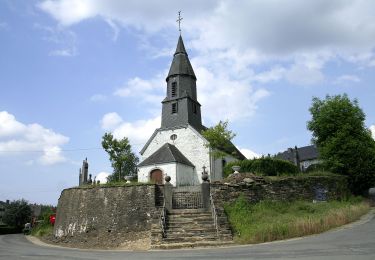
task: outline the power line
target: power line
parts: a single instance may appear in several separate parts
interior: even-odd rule
[[[37,153],[52,152],[56,150],[52,149],[47,149],[45,150],[0,150],[0,154],[1,152],[20,153]],[[90,148],[80,148],[62,149],[57,151],[61,152],[71,152],[80,151],[97,150],[101,150],[104,148],[100,147],[92,147]],[[139,145],[143,145],[143,143],[140,143],[136,144],[132,144],[135,146]]]

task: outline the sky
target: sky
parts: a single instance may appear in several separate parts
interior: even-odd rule
[[[154,130],[160,126],[161,104],[166,92],[166,78],[179,35],[176,13],[181,10],[182,20],[181,24],[182,36],[197,78],[198,101],[202,104],[203,125],[212,126],[222,120],[228,120],[230,129],[237,134],[233,141],[247,157],[278,153],[290,147],[310,145],[312,137],[305,124],[311,117],[309,111],[313,97],[323,98],[327,95],[347,94],[352,100],[357,99],[366,116],[366,125],[375,137],[375,18],[375,1],[313,0],[308,1],[290,0],[279,1],[273,0],[200,1],[86,0],[0,0],[0,200],[24,198],[30,202],[56,205],[62,189],[78,185],[78,173],[84,159],[88,158],[90,174],[102,179],[112,171],[108,156],[101,147],[101,138],[105,132],[112,132],[116,138],[128,137],[135,152],[139,152]]]

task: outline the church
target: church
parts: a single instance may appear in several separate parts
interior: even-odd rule
[[[202,136],[201,132],[207,128],[202,125],[201,106],[198,100],[196,83],[197,79],[191,64],[182,39],[180,34],[169,72],[166,78],[166,96],[162,103],[161,127],[156,129],[143,148],[140,152],[142,160],[138,167],[138,181],[143,182],[151,182],[159,184],[163,184],[166,176],[170,176],[171,180],[170,183],[176,186],[188,186],[197,185],[202,182],[201,177],[203,172],[207,173],[211,181],[220,180],[223,176],[223,168],[226,163],[236,160],[246,159],[239,150],[231,143],[225,151],[228,155],[221,158],[214,158],[211,152],[208,141]]]

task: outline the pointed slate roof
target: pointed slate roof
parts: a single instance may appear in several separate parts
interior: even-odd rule
[[[171,66],[168,74],[167,79],[167,81],[170,76],[177,75],[185,75],[190,76],[196,79],[196,77],[187,54],[181,35],[180,34],[177,46]]]
[[[157,164],[169,163],[174,162],[183,164],[194,167],[194,166],[173,144],[166,143],[160,148],[155,152],[139,164],[138,167]]]

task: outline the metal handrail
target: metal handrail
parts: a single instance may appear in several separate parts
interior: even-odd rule
[[[216,208],[214,204],[213,198],[211,192],[210,195],[210,204],[211,208],[212,216],[214,220],[214,224],[216,231],[217,237],[219,237],[219,230],[217,216]]]
[[[166,212],[165,201],[165,197],[163,200],[163,204],[160,216],[160,224],[162,233],[162,237],[165,238],[166,236]]]

